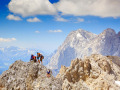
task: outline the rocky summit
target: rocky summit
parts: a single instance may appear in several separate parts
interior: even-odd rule
[[[29,62],[25,62],[18,60],[20,61],[17,61],[10,66],[9,68],[10,69],[4,72],[3,73],[0,77],[0,90],[60,90],[61,88],[62,83],[61,83],[59,79],[57,79],[52,76],[48,78],[46,75],[47,69],[45,66],[41,65],[38,63]]]
[[[47,69],[46,67],[38,63],[30,62],[17,61],[11,65],[7,71],[3,72],[1,76],[0,77],[0,90],[120,90],[120,86],[118,86],[118,85],[120,81],[120,57],[114,56],[104,56],[97,54],[93,54],[93,55],[86,57],[83,58],[85,59],[76,59],[71,61],[71,65],[69,67],[61,66],[61,67],[60,71],[56,77],[53,77],[51,74],[51,77],[47,77],[46,75]]]

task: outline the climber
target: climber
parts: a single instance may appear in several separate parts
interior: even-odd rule
[[[37,59],[40,64],[40,58],[41,54],[38,52],[37,53]]]
[[[40,57],[40,61],[43,65],[42,59],[43,61],[44,57],[41,53]]]
[[[37,62],[36,56],[34,56],[34,62]]]
[[[31,56],[30,61],[32,61],[37,62],[36,55],[35,57],[32,53]]]
[[[34,55],[32,53],[31,56],[30,61],[34,60]]]
[[[47,77],[50,77],[51,76],[51,72],[49,68],[47,71]]]

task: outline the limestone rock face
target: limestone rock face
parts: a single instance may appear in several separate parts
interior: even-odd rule
[[[52,76],[48,78],[46,75],[47,69],[45,66],[38,64],[40,63],[26,62],[21,61],[17,61],[8,68],[10,69],[4,72],[3,73],[0,77],[0,90],[60,90],[61,88],[62,82],[58,79],[57,79]]]
[[[83,59],[76,59],[71,61],[71,63],[70,67],[68,67],[62,66],[58,75],[57,74],[57,78],[61,78],[63,83],[62,85],[62,89],[65,90],[120,90],[120,87],[115,84],[115,81],[120,81],[120,69],[119,65],[114,63],[117,60],[120,59],[120,58],[116,58],[116,60],[114,58],[116,57],[110,56],[103,56],[98,54],[94,54],[88,57],[86,57],[82,60]]]

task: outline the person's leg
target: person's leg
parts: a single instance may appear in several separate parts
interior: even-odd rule
[[[39,62],[39,57],[37,57],[37,61]]]
[[[41,61],[42,65],[43,65],[42,59]]]
[[[39,64],[40,62],[40,60],[38,59]]]
[[[40,57],[40,61],[42,65],[42,59]]]

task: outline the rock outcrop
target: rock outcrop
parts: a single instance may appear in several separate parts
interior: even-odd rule
[[[61,88],[62,83],[61,82],[60,80],[55,78],[52,76],[48,78],[46,75],[47,69],[45,66],[41,65],[38,63],[29,62],[25,62],[18,60],[20,61],[17,61],[8,68],[10,69],[4,72],[3,73],[0,77],[0,90],[60,90]]]
[[[120,90],[120,87],[115,84],[115,81],[120,81],[120,68],[119,64],[116,64],[115,61],[120,59],[119,57],[116,58],[112,56],[104,56],[97,54],[95,54],[88,57],[86,57],[82,60],[83,59],[76,59],[72,61],[70,67],[61,66],[61,68],[59,74],[57,75],[57,79],[58,78],[62,79],[63,84],[62,85],[62,89],[65,90]]]

